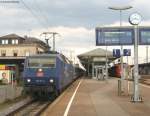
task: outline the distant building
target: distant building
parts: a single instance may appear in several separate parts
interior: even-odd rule
[[[40,40],[36,38],[32,37],[26,37],[28,36],[22,37],[15,34],[10,34],[5,36],[0,37],[0,71],[7,70],[14,70],[12,71],[15,78],[19,78],[21,75],[20,71],[21,73],[23,70],[23,65],[25,57],[31,55],[37,54],[39,53],[48,51],[49,47],[47,44]],[[4,74],[1,72],[0,72],[0,74]],[[13,77],[8,77],[11,78]],[[9,75],[11,75],[10,73]],[[1,75],[0,76],[1,78]]]

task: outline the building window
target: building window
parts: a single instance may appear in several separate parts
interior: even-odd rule
[[[16,40],[12,40],[12,44],[18,44],[18,40],[14,39]]]
[[[13,50],[13,56],[16,56],[14,57],[18,56],[18,51],[17,50]]]
[[[2,44],[6,43],[5,42],[5,40],[2,40]]]
[[[2,40],[2,44],[8,44],[8,40]]]
[[[29,56],[30,55],[30,51],[25,51],[25,56]]]
[[[2,57],[6,56],[6,50],[1,50],[1,56],[4,56]]]

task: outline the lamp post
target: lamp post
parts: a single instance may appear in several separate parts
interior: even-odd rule
[[[148,63],[148,51],[149,47],[150,46],[146,45],[146,63]],[[148,43],[148,42],[147,41],[147,43]]]
[[[105,70],[105,76],[106,76],[105,78],[107,81],[108,77],[108,55],[107,51],[108,53],[107,46],[107,41],[105,39],[106,50],[105,59],[106,57]]]
[[[120,13],[120,29],[122,26],[122,11],[127,10],[132,8],[132,6],[126,6],[120,7],[114,6],[116,7],[112,6],[114,7],[108,7],[109,9],[119,11]],[[123,83],[124,78],[123,65],[123,45],[121,45],[121,83]]]
[[[130,15],[129,19],[129,23],[134,26],[134,32],[135,36],[134,43],[134,94],[132,98],[132,101],[135,102],[140,102],[142,101],[142,97],[140,96],[139,89],[139,77],[138,62],[138,26],[141,21],[141,17],[138,13],[134,13]]]

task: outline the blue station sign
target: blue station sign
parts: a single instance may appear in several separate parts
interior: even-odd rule
[[[131,56],[131,49],[123,49],[123,56]]]
[[[133,45],[134,41],[134,32],[133,28],[118,28],[120,27],[116,28],[108,28],[102,27],[104,28],[96,28],[96,46],[104,46],[109,45],[107,46],[120,45]]]
[[[121,54],[120,49],[113,49],[113,57],[119,58],[120,56],[121,58]]]

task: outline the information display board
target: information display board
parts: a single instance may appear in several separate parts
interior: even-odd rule
[[[139,45],[150,45],[150,28],[140,28],[139,31]]]
[[[103,46],[107,45],[111,46],[116,45],[133,45],[134,41],[134,32],[133,28],[121,28],[117,27],[119,28],[96,28],[96,46]]]

